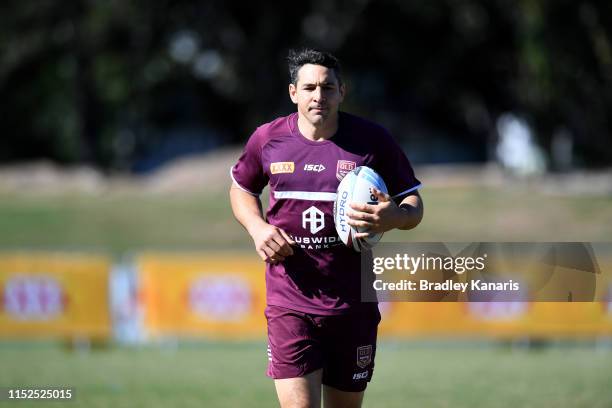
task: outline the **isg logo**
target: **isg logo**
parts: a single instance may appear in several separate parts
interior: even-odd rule
[[[304,169],[304,171],[311,172],[315,172],[319,173],[325,170],[326,169],[323,164],[305,164]]]

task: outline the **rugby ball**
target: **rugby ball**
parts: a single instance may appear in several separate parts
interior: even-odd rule
[[[373,170],[366,166],[361,166],[354,169],[345,176],[341,181],[337,189],[337,195],[334,205],[334,222],[336,230],[343,243],[359,252],[363,249],[370,249],[376,245],[381,238],[383,234],[381,233],[373,235],[367,238],[353,238],[357,232],[366,232],[359,228],[352,227],[347,223],[348,219],[346,214],[351,210],[350,203],[365,203],[374,205],[378,203],[377,197],[373,194],[372,189],[375,188],[384,193],[388,193],[387,188],[382,178]]]

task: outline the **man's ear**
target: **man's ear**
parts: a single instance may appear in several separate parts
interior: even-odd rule
[[[346,87],[344,83],[342,83],[339,88],[340,98],[340,102],[343,102],[346,92]]]
[[[295,85],[291,83],[290,82],[288,89],[290,98],[294,104],[297,104],[297,94],[296,96],[297,89]]]

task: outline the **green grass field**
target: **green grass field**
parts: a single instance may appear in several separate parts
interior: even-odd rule
[[[232,217],[226,192],[217,190],[209,193],[201,192],[168,195],[133,192],[110,192],[98,195],[86,194],[72,194],[0,193],[0,248],[89,249],[110,251],[114,253],[144,248],[197,250],[242,249],[250,250],[252,244],[248,236]],[[519,188],[506,190],[480,187],[434,188],[422,191],[425,203],[425,219],[417,229],[409,232],[393,231],[384,236],[385,241],[609,241],[612,236],[612,196],[550,196]]]
[[[72,352],[52,346],[26,346],[4,345],[0,350],[0,386],[67,386],[75,388],[75,401],[61,404],[56,402],[0,403],[22,407],[54,406],[79,407],[147,407],[264,407],[277,406],[272,381],[264,376],[266,357],[265,343],[199,343],[170,348],[111,349],[86,352]],[[421,343],[400,343],[387,341],[380,344],[375,375],[366,395],[364,407],[509,407],[602,408],[612,406],[612,349],[601,350],[582,346],[565,346],[531,350],[514,350],[494,345],[465,344],[454,346],[448,342],[432,345]]]
[[[177,347],[113,348],[80,353],[46,345],[0,344],[0,386],[70,386],[76,388],[76,403],[12,403],[0,402],[0,406],[137,407],[263,407],[276,406],[272,382],[263,375],[266,362],[265,343],[199,343]],[[376,373],[365,401],[365,407],[612,407],[612,351],[583,347],[555,347],[534,351],[471,344],[455,346],[448,342],[435,346],[412,343],[383,342],[379,350]],[[232,218],[226,192],[217,190],[181,194],[155,194],[136,191],[111,191],[101,194],[0,192],[0,249],[100,250],[116,255],[141,249],[234,250],[252,251],[251,239]],[[432,188],[422,191],[426,209],[424,222],[415,231],[387,233],[384,241],[608,241],[612,236],[612,196],[550,196],[525,188],[498,189],[473,186],[458,188]]]

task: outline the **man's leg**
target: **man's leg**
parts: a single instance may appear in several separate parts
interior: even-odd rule
[[[366,387],[373,374],[376,347],[377,327],[381,319],[376,305],[362,305],[352,313],[341,316],[334,316],[326,318],[327,328],[325,335],[325,344],[323,376],[323,403],[326,408],[346,407],[351,408],[361,406]]]
[[[277,379],[274,381],[281,408],[319,408],[321,405],[321,391],[322,369],[319,369],[302,377],[282,379]],[[337,405],[330,405],[329,406],[334,407]]]
[[[329,386],[323,385],[323,399],[325,408],[360,408],[363,400],[364,392],[348,392],[339,390]]]
[[[275,306],[268,306],[265,313],[268,323],[268,364],[267,375],[274,379],[278,398],[282,408],[305,407],[319,408],[321,405],[322,363],[322,352],[318,338],[319,329],[312,318],[305,313]]]

